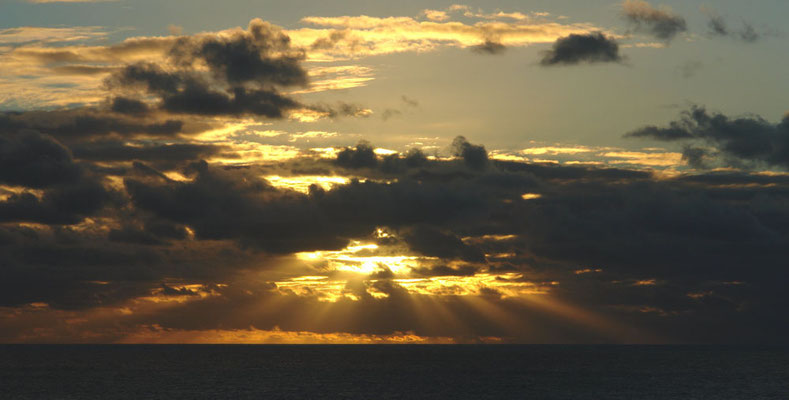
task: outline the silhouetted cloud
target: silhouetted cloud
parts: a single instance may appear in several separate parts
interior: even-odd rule
[[[476,169],[482,169],[486,167],[488,163],[488,155],[484,146],[471,144],[462,136],[458,136],[453,140],[451,148],[453,156],[454,155],[462,158],[467,166]]]
[[[300,53],[277,27],[255,20],[248,29],[173,38],[131,40],[119,46],[96,50],[104,59],[123,64],[108,82],[107,101],[95,106],[53,111],[26,111],[0,115],[0,340],[118,341],[147,329],[181,333],[223,329],[259,329],[382,335],[398,331],[473,341],[492,336],[515,342],[638,342],[654,332],[655,341],[787,343],[786,249],[789,245],[789,176],[736,170],[658,174],[648,170],[496,160],[484,147],[457,136],[447,157],[446,148],[429,157],[416,146],[404,153],[386,154],[367,142],[339,150],[335,159],[322,156],[331,150],[289,150],[289,157],[256,159],[270,154],[264,144],[236,142],[250,126],[223,138],[194,136],[211,130],[219,116],[281,118],[300,110],[331,117],[370,115],[364,107],[345,102],[304,104],[288,93],[307,84]],[[681,143],[683,161],[696,168],[726,165],[789,167],[789,118],[775,124],[756,116],[728,117],[696,106],[665,126],[647,126],[628,135]],[[615,41],[601,33],[565,36],[555,43],[546,65],[622,61]],[[632,13],[642,28],[669,40],[684,29],[684,20],[670,12],[651,8]],[[84,62],[86,54],[62,48],[34,56],[53,62]],[[343,30],[312,46],[322,48],[353,39]],[[155,50],[168,56],[129,64],[128,55]],[[284,148],[297,135],[269,131]],[[417,101],[402,95],[399,111],[418,107]],[[417,33],[444,25],[414,25],[404,20]],[[373,26],[388,26],[392,21],[369,18]],[[358,24],[359,18],[324,22]]]
[[[336,163],[341,166],[348,168],[376,167],[378,160],[373,148],[368,142],[363,141],[358,143],[355,148],[351,148],[347,147],[340,151],[337,155]]]
[[[622,58],[619,53],[619,47],[615,40],[607,37],[599,32],[588,34],[572,34],[566,37],[560,38],[555,42],[551,50],[547,51],[541,61],[542,66],[565,65],[573,65],[581,63],[594,63],[621,62]]]
[[[140,115],[148,113],[150,111],[149,106],[145,103],[138,100],[121,97],[117,97],[112,100],[111,110],[115,112],[125,114]]]
[[[347,149],[350,160],[358,153],[367,167],[348,172],[356,178],[327,190],[315,185],[306,193],[275,187],[263,178],[263,166],[230,167],[197,161],[177,170],[183,178],[173,179],[151,166],[170,157],[183,161],[215,150],[201,147],[141,146],[139,152],[124,148],[123,142],[96,142],[92,157],[76,158],[82,164],[121,162],[148,157],[152,164],[132,163],[117,196],[110,191],[104,170],[85,166],[79,174],[43,182],[39,178],[16,182],[43,188],[42,194],[0,191],[0,305],[22,308],[31,303],[48,303],[47,312],[93,310],[99,307],[147,307],[149,296],[178,297],[179,303],[117,317],[131,328],[144,323],[175,329],[212,329],[219,326],[295,329],[328,329],[361,333],[384,332],[409,326],[422,334],[448,334],[455,328],[421,326],[408,305],[431,297],[413,290],[434,290],[475,335],[496,335],[535,340],[519,327],[504,331],[484,316],[471,311],[458,294],[482,295],[490,304],[516,316],[507,324],[541,321],[546,340],[589,340],[586,328],[571,328],[510,298],[494,285],[521,285],[534,291],[549,286],[552,299],[596,310],[600,315],[657,332],[674,340],[735,341],[759,338],[769,342],[784,342],[787,323],[772,311],[789,303],[779,282],[787,279],[784,256],[789,232],[789,181],[785,176],[728,172],[658,178],[647,172],[624,169],[536,164],[485,159],[486,168],[467,168],[486,154],[483,147],[458,138],[455,152],[462,160],[428,159],[418,150],[377,159],[370,143]],[[425,258],[411,270],[391,268],[385,264],[366,275],[349,280],[341,290],[357,300],[340,299],[328,309],[364,317],[353,328],[336,319],[319,326],[287,317],[319,307],[318,292],[298,292],[273,283],[271,278],[248,278],[271,271],[276,276],[310,275],[318,271],[294,265],[293,252],[324,250],[342,251],[352,241],[374,239],[379,249],[355,250],[354,255],[411,255]],[[65,146],[39,134],[28,148],[15,138],[14,148],[29,155],[30,164],[52,156],[65,171],[75,162]],[[321,167],[345,175],[331,160],[299,159],[285,165],[311,171]],[[229,309],[247,309],[277,299],[289,300],[255,317],[228,314]],[[703,137],[694,119],[683,134],[671,133],[668,137]],[[745,123],[700,113],[730,129]],[[482,288],[461,283],[463,279],[488,279]],[[75,143],[74,154],[81,154],[89,143]],[[47,225],[45,229],[22,226],[22,221]],[[408,279],[420,281],[421,289],[408,288]],[[449,284],[431,289],[434,277]],[[721,336],[720,321],[733,327]],[[690,148],[685,156],[706,159]],[[523,193],[540,193],[526,201]],[[381,228],[389,236],[375,236]]]
[[[301,64],[305,56],[301,51],[291,48],[290,39],[281,29],[259,19],[253,19],[246,30],[236,30],[223,35],[208,35],[182,36],[173,41],[165,59],[160,62],[140,62],[127,65],[107,79],[107,87],[117,91],[138,89],[159,99],[158,108],[169,113],[213,116],[228,115],[250,115],[271,118],[282,118],[291,110],[306,107],[291,97],[281,94],[279,88],[292,87],[303,87],[308,84],[307,75]],[[144,103],[139,100],[122,97],[114,99],[113,110],[120,112],[139,111]],[[340,114],[349,115],[343,109]],[[205,72],[200,66],[208,67]]]
[[[731,118],[719,113],[710,113],[703,107],[693,106],[690,110],[683,112],[680,120],[672,121],[667,127],[647,126],[628,133],[628,137],[646,137],[666,141],[693,141],[706,143],[715,146],[725,157],[726,163],[763,163],[774,166],[789,168],[789,119],[785,118],[779,123],[773,124],[758,116]]]
[[[56,225],[67,224],[75,224],[100,210],[112,200],[111,194],[98,182],[86,179],[74,183],[54,186],[45,191],[40,197],[30,192],[24,192],[12,195],[0,202],[0,222],[30,222]]]
[[[427,226],[418,226],[404,234],[404,240],[412,250],[425,255],[439,257],[443,259],[460,259],[472,262],[485,262],[484,254],[478,249],[468,246],[455,236]]]
[[[480,54],[489,54],[491,55],[502,54],[506,51],[507,47],[502,44],[501,43],[489,40],[486,40],[484,43],[474,46],[471,48],[473,52]]]
[[[0,113],[0,132],[16,133],[28,130],[50,135],[60,141],[65,142],[84,140],[100,137],[117,136],[125,137],[146,136],[173,137],[184,132],[184,122],[178,119],[164,118],[137,118],[132,116],[108,112],[104,110],[92,108],[84,108],[71,110],[14,112]]]
[[[0,183],[23,186],[34,188],[42,188],[61,183],[74,182],[82,176],[82,169],[75,163],[69,150],[50,136],[42,135],[33,131],[28,131],[20,133],[0,135]]]
[[[737,38],[747,43],[753,43],[759,40],[761,36],[750,23],[742,21],[742,28],[738,30],[732,30],[725,21],[723,17],[711,10],[704,10],[707,14],[709,19],[707,25],[709,29],[709,33],[714,36],[727,37],[732,37]]]
[[[687,31],[687,25],[685,19],[681,16],[673,12],[668,8],[656,8],[642,0],[625,0],[622,4],[623,14],[626,19],[631,22],[637,31],[648,33],[661,40],[670,41],[678,34]]]

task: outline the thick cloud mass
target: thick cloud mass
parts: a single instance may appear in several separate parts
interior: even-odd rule
[[[23,186],[34,188],[42,188],[59,183],[76,181],[81,175],[82,171],[75,163],[69,150],[49,136],[29,131],[23,133],[0,136],[0,183]]]
[[[635,26],[636,30],[648,33],[661,40],[670,41],[678,34],[687,31],[687,26],[685,19],[681,16],[672,12],[668,9],[661,9],[655,8],[648,3],[642,0],[627,0],[622,4],[624,17]]]
[[[619,53],[619,47],[615,40],[608,38],[600,32],[582,35],[578,34],[572,34],[566,37],[560,38],[555,42],[551,50],[546,52],[541,62],[542,66],[563,65],[572,65],[582,63],[621,62],[622,58]]]
[[[488,156],[485,147],[480,145],[474,145],[468,142],[464,136],[457,136],[452,143],[452,151],[453,155],[460,157],[464,160],[467,166],[476,169],[482,169],[486,167],[488,163]]]
[[[50,135],[62,142],[70,142],[84,140],[90,140],[97,137],[118,136],[123,137],[148,136],[173,137],[183,132],[184,123],[176,119],[139,119],[120,114],[98,109],[87,108],[82,109],[51,111],[36,111],[0,114],[0,132],[7,133],[17,133],[25,131],[34,131]]]
[[[253,82],[263,86],[276,85],[286,86],[307,84],[307,75],[300,65],[304,55],[291,49],[290,38],[278,28],[260,19],[255,19],[250,22],[247,32],[240,31],[229,37],[205,37],[193,38],[187,37],[179,39],[172,48],[171,55],[178,66],[191,65],[200,60],[204,61],[218,78],[234,85]]]
[[[298,102],[279,93],[276,87],[303,86],[307,85],[307,74],[300,64],[305,55],[290,48],[290,40],[281,30],[259,19],[251,20],[247,31],[238,30],[228,35],[220,36],[212,35],[186,36],[176,40],[169,52],[169,63],[139,63],[126,66],[107,81],[109,87],[119,90],[126,88],[139,88],[160,99],[159,108],[170,113],[206,115],[253,115],[279,119],[288,111],[302,106]],[[121,112],[139,112],[141,105],[139,100],[123,98],[116,99],[112,109]],[[200,69],[203,64],[209,69],[207,73]]]
[[[345,148],[338,153],[336,163],[341,166],[349,168],[375,167],[378,162],[377,156],[374,151],[373,147],[367,142],[361,142],[354,148]]]
[[[446,148],[384,155],[367,141],[339,150],[332,160],[321,132],[305,132],[299,137],[316,150],[292,150],[294,135],[275,133],[278,146],[242,141],[262,118],[281,118],[296,110],[328,117],[369,115],[369,110],[351,103],[330,102],[306,105],[288,94],[308,84],[302,54],[279,29],[255,19],[247,29],[158,40],[132,40],[110,50],[119,54],[155,49],[166,57],[119,66],[106,82],[107,98],[88,108],[0,113],[0,341],[122,341],[147,336],[264,330],[282,333],[448,336],[466,343],[497,339],[514,342],[605,342],[786,343],[789,334],[786,255],[789,247],[789,176],[777,173],[750,173],[746,168],[654,174],[646,170],[506,161],[460,135]],[[695,167],[789,167],[789,118],[775,124],[757,116],[728,117],[696,106],[666,126],[647,126],[628,135],[679,143],[685,162]],[[600,33],[560,38],[543,61],[544,65],[622,61],[616,41]],[[668,41],[684,28],[682,17],[630,0],[624,4],[636,26]],[[312,46],[324,47],[349,37],[339,32]],[[80,61],[66,50],[40,57]],[[502,49],[497,42],[478,49],[493,54]],[[413,108],[418,103],[403,96],[401,100]],[[286,147],[287,156],[272,154]]]
[[[126,305],[152,294],[184,304],[121,317],[125,327],[155,324],[167,329],[223,329],[272,328],[379,334],[410,330],[426,335],[455,335],[456,325],[421,325],[410,304],[437,301],[432,295],[411,293],[398,279],[477,279],[482,275],[501,285],[550,285],[552,299],[591,310],[607,318],[660,334],[669,341],[728,342],[753,341],[784,342],[789,326],[777,311],[789,305],[781,283],[788,279],[785,258],[789,235],[789,182],[785,177],[739,173],[692,175],[657,179],[644,171],[544,165],[489,160],[483,146],[457,138],[454,151],[458,159],[428,159],[419,151],[378,159],[369,143],[347,149],[333,161],[303,158],[277,168],[349,170],[361,178],[328,190],[313,185],[307,193],[275,187],[263,178],[265,166],[228,167],[202,162],[168,164],[159,158],[198,158],[211,148],[157,146],[132,150],[114,142],[74,145],[74,151],[87,164],[148,157],[153,162],[114,170],[80,166],[77,174],[46,182],[32,178],[44,193],[6,193],[0,211],[0,304],[11,308],[46,303],[52,312],[83,312]],[[349,279],[342,290],[357,300],[341,299],[325,310],[347,316],[318,323],[291,319],[326,306],[316,300],[319,292],[298,293],[274,282],[288,277],[326,273],[295,262],[290,253],[343,249],[355,240],[374,240],[389,255],[409,254],[427,258],[406,276],[382,262],[368,277]],[[475,312],[457,291],[478,286],[459,283],[442,289],[441,301],[456,318],[465,322],[470,336],[504,336],[516,341],[643,340],[643,336],[602,339],[599,331],[569,327],[551,315],[519,303],[493,287],[480,288],[476,295],[512,318],[505,326],[491,321],[488,314]],[[14,137],[16,147],[67,166],[75,163],[64,146],[41,134],[30,139],[33,147]],[[113,194],[102,177],[123,176],[123,185]],[[696,137],[700,129],[686,129],[669,137]],[[157,167],[180,172],[183,179],[175,181]],[[25,227],[21,221],[45,224],[47,229]],[[539,332],[523,328],[541,320]],[[524,201],[523,193],[537,193],[541,196]],[[257,310],[237,315],[227,310]],[[340,279],[342,272],[333,271],[330,279]],[[721,320],[730,329],[720,334]],[[375,236],[382,229],[390,235]]]
[[[670,123],[667,127],[647,126],[628,133],[628,137],[647,137],[664,141],[681,141],[693,143],[701,143],[714,146],[721,152],[728,164],[764,163],[768,165],[789,168],[789,119],[785,118],[778,124],[771,123],[758,116],[731,118],[719,113],[710,113],[702,107],[695,106],[682,113],[681,119]],[[686,151],[686,158],[695,159],[698,155],[698,150],[692,148],[690,152]]]

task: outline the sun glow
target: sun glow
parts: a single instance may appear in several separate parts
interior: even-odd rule
[[[379,249],[379,245],[372,243],[363,243],[359,241],[353,241],[346,248],[338,251],[320,251],[296,253],[297,258],[304,261],[326,263],[326,269],[330,271],[341,271],[369,275],[381,270],[387,269],[394,274],[406,273],[420,266],[420,261],[431,260],[435,258],[406,255],[378,255],[374,252]]]
[[[326,190],[331,190],[334,186],[347,184],[350,182],[350,178],[342,176],[301,175],[299,176],[289,176],[269,175],[264,177],[271,185],[279,189],[291,189],[305,194],[309,193],[309,187],[314,184],[319,186]]]

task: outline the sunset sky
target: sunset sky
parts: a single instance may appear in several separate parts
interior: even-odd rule
[[[198,0],[0,0],[0,342],[107,343],[787,343],[789,332],[789,172],[789,3],[782,1],[537,1],[419,2]]]

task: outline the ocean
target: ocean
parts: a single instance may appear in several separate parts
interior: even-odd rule
[[[789,347],[549,345],[294,345],[0,345],[0,399],[420,399],[735,399],[789,399]]]

